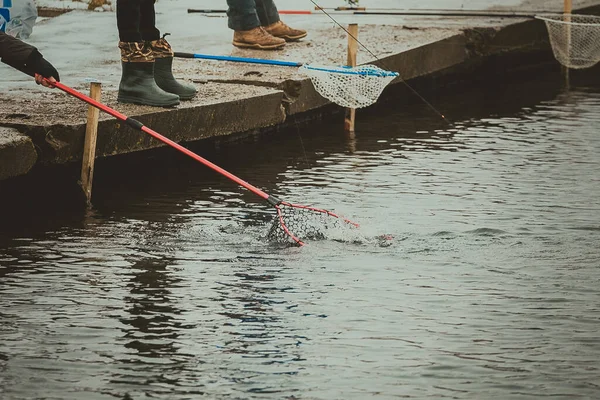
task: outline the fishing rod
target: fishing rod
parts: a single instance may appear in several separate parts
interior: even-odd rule
[[[424,8],[413,9],[399,8],[378,8],[356,7],[343,7],[329,8],[316,6],[314,9],[317,11],[323,10],[338,11],[351,11],[374,12],[382,12],[397,13],[409,15],[423,13],[429,13],[443,15],[449,13],[454,13],[462,15],[465,14],[469,16],[475,15],[518,14],[534,15],[535,14],[552,14],[557,12],[555,11],[541,10],[508,10],[488,9],[484,10],[480,9],[446,9]]]
[[[376,55],[354,35],[347,29],[342,25],[325,10],[316,3],[315,0],[309,0],[314,6],[318,8],[350,37],[359,45],[363,48],[383,66],[388,69],[383,60],[382,60]],[[445,121],[450,125],[453,125],[446,117],[443,113],[442,113],[402,78],[399,79],[413,94],[419,98],[433,111]]]
[[[216,14],[223,14],[227,13],[227,10],[221,9],[188,9],[187,12],[189,13],[193,13]]]
[[[346,90],[344,96],[340,97],[334,94],[330,87],[331,84],[323,85],[324,80],[315,74],[327,74],[331,77],[343,74],[358,74],[366,76],[388,79],[390,77],[385,75],[390,71],[373,71],[369,70],[357,72],[352,72],[337,68],[328,68],[320,69],[307,66],[304,71],[310,76],[314,83],[316,83],[315,87],[320,94],[339,105],[344,105],[343,103],[356,103],[356,94],[351,95],[351,91]],[[300,63],[285,62],[274,60],[269,60],[251,59],[240,57],[214,56],[188,53],[182,53],[178,52],[174,56],[188,58],[200,58],[238,62],[249,62],[259,64],[264,64],[299,67]],[[383,65],[385,63],[378,57],[366,46],[330,15],[325,9],[321,7],[314,1],[310,0],[316,8],[326,15],[371,55]],[[400,81],[444,120],[450,124],[447,118],[403,79]],[[379,87],[373,91],[377,98],[383,89],[390,81],[381,80],[382,85],[374,82]],[[365,102],[359,106],[365,106],[373,103]],[[396,72],[392,78],[399,76]],[[350,106],[346,105],[348,108],[360,108]]]
[[[474,10],[470,11],[460,10],[437,10],[425,11],[410,10],[406,11],[356,11],[351,14],[356,15],[368,15],[391,16],[426,16],[449,17],[474,17],[497,18],[535,18],[536,14],[519,12],[502,12],[480,11]]]
[[[278,10],[279,15],[303,15],[320,14],[319,12],[315,12],[310,10]],[[188,9],[187,12],[190,13],[215,14],[226,14],[228,10],[220,9]],[[345,7],[347,8],[342,7],[337,11],[365,11],[365,8],[357,8]]]
[[[321,15],[323,11],[335,12],[335,14],[348,15],[368,15],[391,16],[429,16],[452,17],[471,17],[504,18],[535,18],[536,15],[543,14],[552,14],[556,12],[548,11],[508,11],[480,10],[426,9],[409,9],[387,8],[346,7],[326,8],[321,8],[317,6],[314,11],[308,10],[279,10],[278,13],[282,15]],[[220,9],[188,9],[188,13],[219,14],[225,14],[228,10]]]

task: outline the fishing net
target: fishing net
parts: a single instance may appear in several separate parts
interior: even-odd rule
[[[546,15],[536,16],[536,18],[545,21],[547,27],[552,48],[556,59],[563,65],[568,68],[579,69],[591,67],[600,61],[600,17],[589,15],[563,14],[558,14],[554,15]]]
[[[376,102],[379,97],[386,86],[400,75],[394,72],[386,71],[370,64],[357,67],[324,67],[312,65],[303,65],[299,71],[310,78],[317,92],[321,95],[334,103],[347,108],[360,108],[368,106]]]
[[[327,231],[337,229],[337,230],[358,227],[358,224],[352,222],[326,210],[284,202],[280,202],[275,206],[277,210],[277,215],[271,226],[267,236],[268,240],[274,242],[284,244],[293,244],[303,246],[305,240],[321,240],[327,238]]]

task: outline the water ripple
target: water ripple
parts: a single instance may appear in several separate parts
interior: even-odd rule
[[[483,398],[598,398],[600,343],[598,336],[600,285],[600,190],[598,175],[600,168],[600,90],[594,81],[565,92],[542,81],[510,85],[514,100],[487,99],[483,108],[478,92],[440,102],[458,122],[447,130],[423,110],[401,109],[390,115],[359,114],[356,138],[348,138],[336,126],[302,131],[303,147],[298,146],[298,137],[270,138],[269,147],[259,143],[214,153],[215,161],[281,198],[332,209],[361,224],[353,233],[332,232],[302,248],[275,246],[265,240],[274,212],[251,194],[212,174],[199,172],[197,165],[174,166],[182,180],[160,168],[144,182],[130,164],[130,175],[101,169],[111,179],[95,183],[95,209],[73,222],[30,225],[31,231],[13,230],[0,243],[0,392],[2,399],[141,399],[242,398],[246,399]],[[154,161],[139,166],[146,173]]]

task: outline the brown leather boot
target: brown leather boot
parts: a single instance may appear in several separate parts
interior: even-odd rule
[[[265,50],[272,50],[281,48],[286,44],[285,39],[277,38],[268,33],[264,28],[259,26],[251,30],[245,31],[234,31],[233,45],[242,48],[249,48]]]
[[[307,31],[304,30],[294,29],[290,27],[281,21],[276,22],[276,23],[266,26],[265,29],[268,33],[278,38],[281,38],[288,42],[292,41],[296,41],[303,38],[307,36]]]

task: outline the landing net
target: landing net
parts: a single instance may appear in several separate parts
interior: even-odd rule
[[[306,240],[321,240],[327,238],[327,231],[334,230],[349,229],[358,227],[358,224],[352,222],[326,210],[283,202],[275,206],[277,210],[277,215],[267,235],[268,240],[282,244],[292,244],[302,246]]]
[[[304,65],[298,70],[309,77],[318,93],[334,103],[347,108],[360,108],[368,106],[376,102],[386,86],[399,76],[398,73],[387,71],[372,65],[366,65],[355,67],[330,67],[311,65]]]
[[[591,67],[600,61],[600,17],[589,15],[563,14],[558,14],[554,15],[544,15],[536,16],[536,18],[545,21],[549,34],[551,44],[555,58],[563,65],[568,68],[579,69]]]

